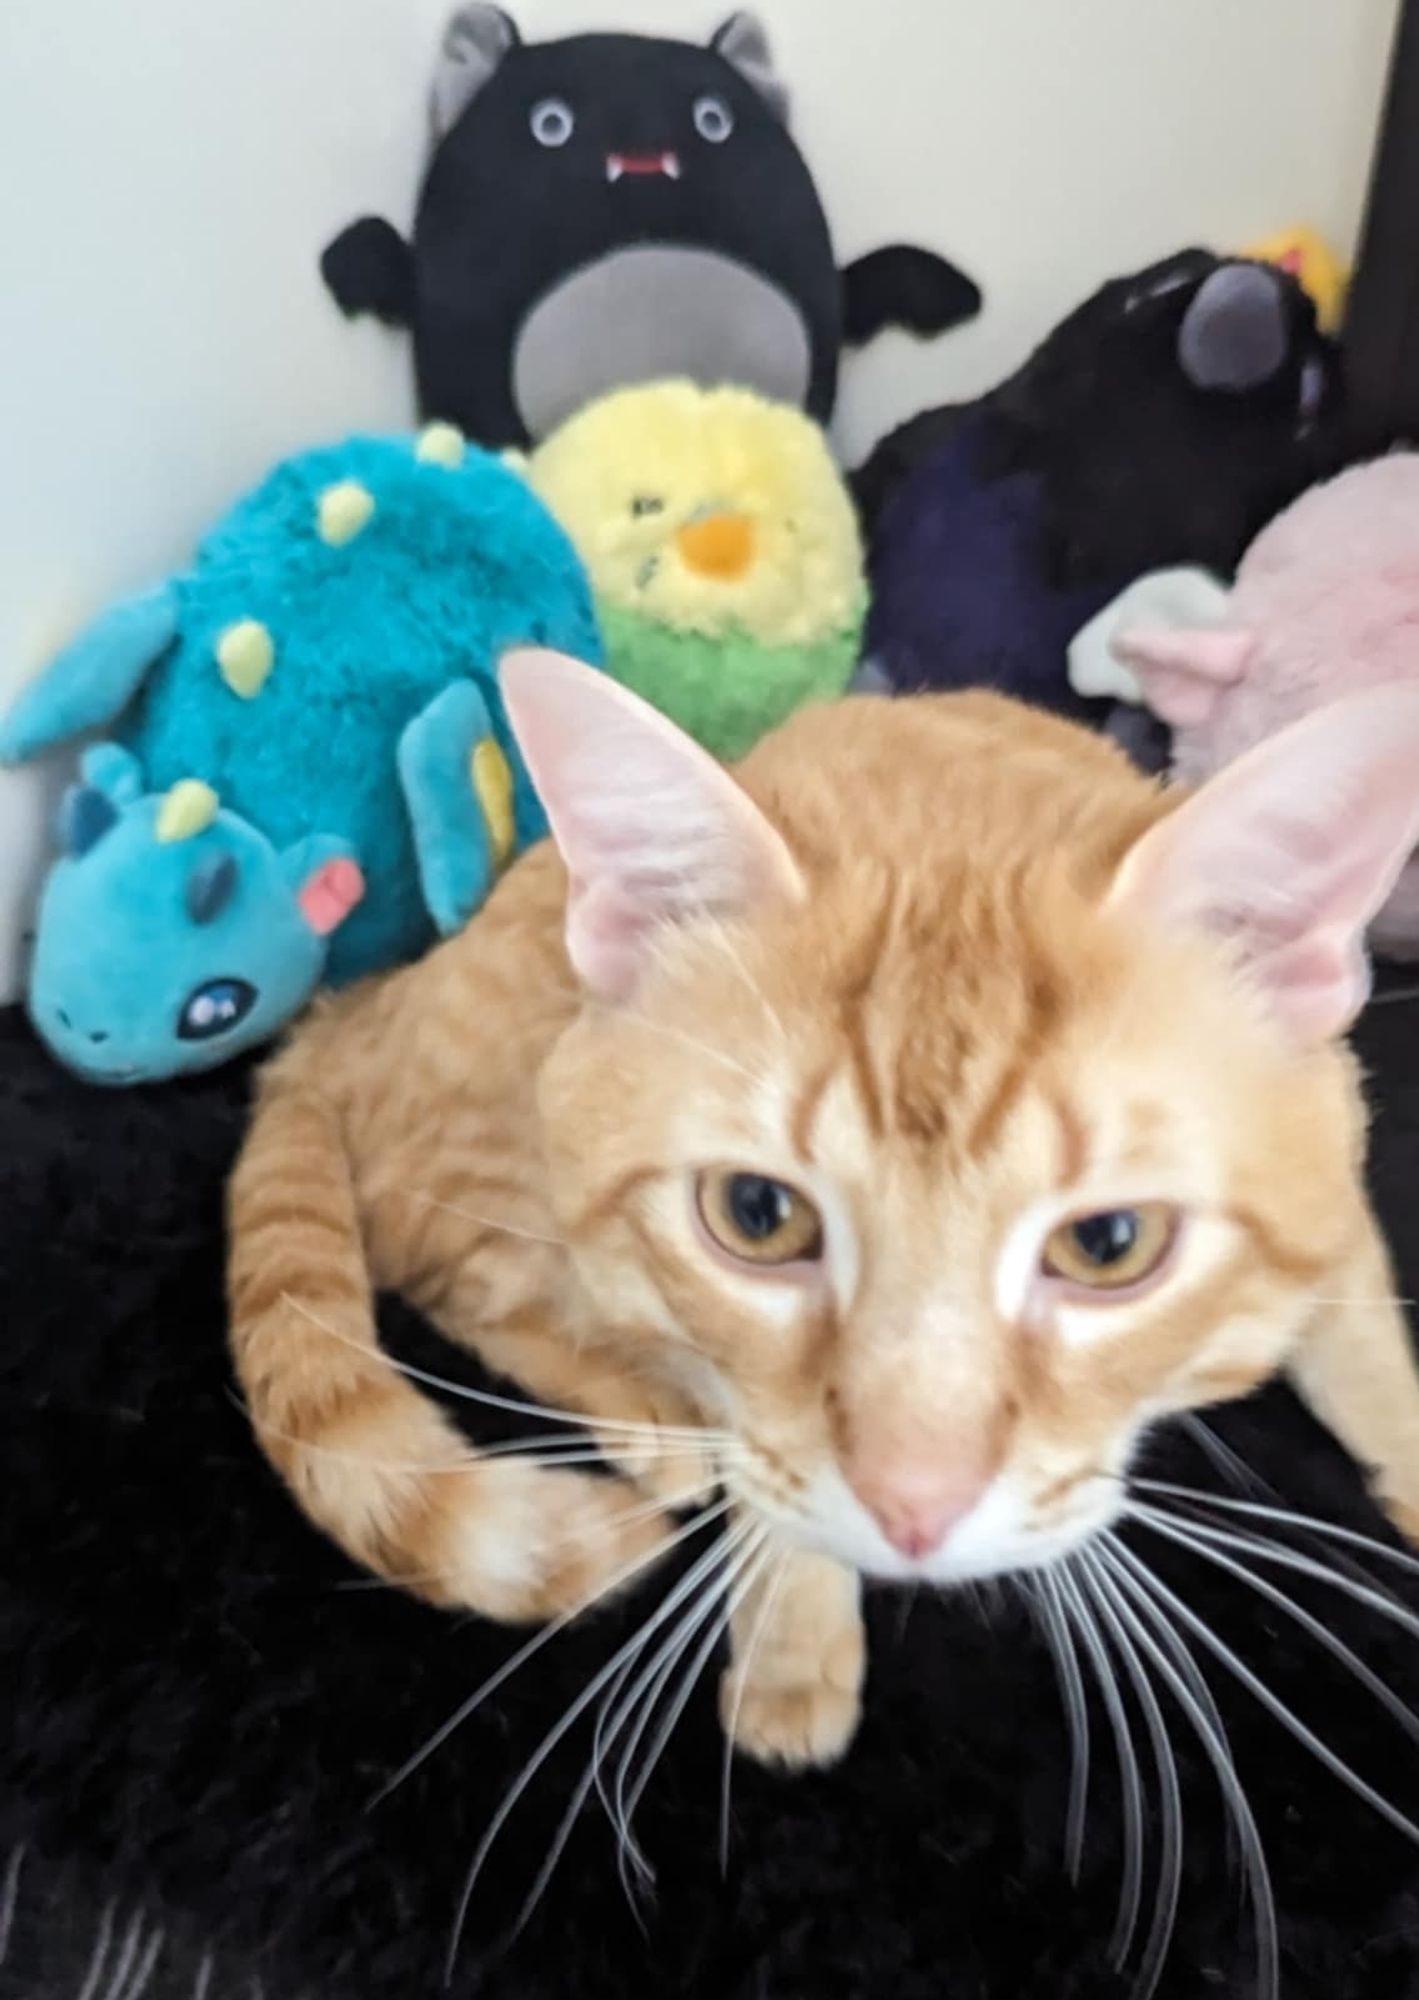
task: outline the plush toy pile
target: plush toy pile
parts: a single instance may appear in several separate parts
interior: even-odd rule
[[[1334,1748],[1329,1770],[1215,1662],[1181,1648],[1161,1706],[1127,1667],[1098,1689],[1052,1655],[1029,1595],[869,1597],[874,1683],[863,1732],[840,1767],[788,1778],[725,1756],[708,1648],[641,1802],[636,1833],[656,1879],[641,1885],[585,1774],[596,1749],[587,1692],[654,1601],[636,1594],[539,1641],[371,1586],[302,1517],[256,1452],[225,1359],[223,1191],[244,1125],[249,1065],[169,1091],[84,1091],[203,1070],[270,1038],[316,990],[411,957],[463,922],[544,819],[496,694],[500,653],[528,640],[604,664],[727,757],[804,701],[836,695],[861,661],[887,690],[992,684],[1116,730],[1140,756],[1197,776],[1344,684],[1412,678],[1419,653],[1419,475],[1406,457],[1323,484],[1345,456],[1333,329],[1343,277],[1306,231],[1232,258],[1193,250],[1103,287],[991,396],[919,417],[881,445],[855,482],[869,553],[825,439],[843,351],[893,324],[936,335],[980,309],[977,286],[933,252],[894,245],[841,270],[763,30],[737,13],[705,45],[606,33],[528,45],[501,8],[472,4],[446,30],[411,241],[367,216],[330,243],[321,268],[340,307],[409,328],[425,433],[354,439],[290,457],[202,539],[190,570],[110,611],[64,652],[0,727],[0,755],[23,760],[89,735],[38,911],[29,1011],[58,1067],[13,1012],[0,1015],[0,1419],[7,1479],[0,1620],[10,1679],[0,1717],[0,2000],[377,2000],[447,1993],[454,2000],[1204,2000],[1257,1993],[1268,1940],[1250,1924],[1198,1712],[1229,1734],[1274,1888],[1284,2000],[1399,2000],[1415,1991],[1419,1901],[1413,1846],[1337,1775],[1349,1767],[1411,1811],[1417,1581],[1340,1448],[1280,1389],[1151,1440],[1145,1471],[1317,1516],[1315,1533],[1266,1518],[1297,1552],[1295,1612],[1196,1555],[1149,1546],[1156,1572],[1232,1654]],[[1418,1283],[1419,1072],[1413,995],[1392,985],[1357,1033],[1376,1099],[1375,1184],[1407,1297]],[[459,1399],[486,1382],[403,1307],[385,1305],[380,1336],[483,1442],[540,1422]],[[1419,863],[1384,912],[1378,942],[1419,952]],[[470,1862],[507,1806],[478,1894],[462,1908]],[[1352,1566],[1329,1584],[1304,1567],[1313,1546]]]

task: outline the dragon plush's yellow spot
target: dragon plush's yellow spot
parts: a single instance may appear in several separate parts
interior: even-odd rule
[[[345,480],[329,486],[320,494],[317,507],[317,527],[321,540],[333,547],[340,547],[351,541],[361,532],[375,512],[375,499],[366,487],[353,480]]]
[[[515,838],[513,807],[513,781],[510,766],[498,744],[491,738],[485,738],[475,747],[470,760],[471,781],[488,826],[494,857],[500,868],[511,856]]]
[[[155,837],[159,842],[172,843],[193,837],[211,824],[219,809],[218,796],[211,786],[202,781],[188,778],[178,781],[166,794],[159,809],[155,825]]]
[[[416,457],[421,462],[435,464],[450,470],[458,469],[464,460],[465,442],[463,435],[454,425],[444,422],[434,422],[425,427],[419,436],[416,447]]]
[[[246,618],[229,625],[218,637],[215,653],[222,679],[233,692],[244,699],[251,699],[258,694],[269,676],[274,662],[274,647],[269,631],[259,620]]]

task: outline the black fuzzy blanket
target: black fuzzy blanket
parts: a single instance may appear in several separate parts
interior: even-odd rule
[[[153,1093],[96,1095],[54,1071],[15,1015],[0,1016],[0,1317],[4,1373],[0,1601],[0,1995],[36,2000],[415,2000],[445,1994],[529,2000],[1109,2000],[1131,1989],[1107,1958],[1123,1863],[1119,1776],[1103,1710],[1093,1701],[1094,1760],[1081,1879],[1071,1885],[1063,1861],[1071,1752],[1048,1648],[1014,1595],[874,1598],[868,1721],[848,1761],[832,1774],[789,1780],[735,1765],[727,1868],[720,1863],[722,1752],[708,1676],[644,1794],[636,1826],[657,1884],[633,1903],[622,1889],[609,1823],[593,1796],[531,1921],[507,1941],[591,1748],[590,1711],[544,1761],[493,1851],[449,1965],[455,1915],[471,1858],[504,1792],[540,1741],[654,1600],[657,1589],[557,1638],[381,1804],[379,1789],[520,1641],[506,1632],[429,1611],[361,1578],[304,1523],[255,1452],[231,1390],[222,1335],[220,1193],[244,1115],[240,1075]],[[1208,1670],[1267,1851],[1280,1918],[1285,2000],[1400,2000],[1419,1993],[1419,1853],[1317,1763],[1224,1674]],[[1419,1812],[1419,1750],[1297,1624],[1188,1555],[1138,1535],[1134,1545],[1341,1754],[1410,1813]],[[1164,1702],[1178,1759],[1185,1841],[1176,1935],[1158,1991],[1170,2000],[1251,1994],[1252,1926],[1212,1775],[1175,1708]],[[1359,1038],[1373,1073],[1375,1185],[1409,1295],[1419,1281],[1419,1002],[1396,996],[1370,1012]],[[1384,1536],[1348,1461],[1282,1390],[1214,1417],[1214,1429],[1287,1503]],[[1419,1641],[1342,1594],[1272,1570],[1408,1701],[1419,1699]],[[1149,1802],[1141,1945],[1156,1901],[1160,1783],[1137,1706],[1132,1721]],[[1150,1447],[1149,1470],[1215,1486],[1225,1477],[1194,1436]],[[454,1374],[467,1367],[392,1309],[385,1330],[401,1353]],[[1388,1586],[1419,1605],[1402,1571],[1373,1564]]]

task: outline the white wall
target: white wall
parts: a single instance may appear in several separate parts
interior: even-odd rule
[[[409,415],[405,354],[395,335],[341,322],[317,283],[315,256],[334,229],[367,207],[407,220],[419,160],[424,82],[447,0],[0,0],[0,701],[69,629],[108,598],[178,563],[201,525],[277,454],[344,429],[400,422]],[[818,173],[844,257],[903,235],[949,250],[986,288],[982,320],[929,348],[892,336],[849,366],[839,427],[846,454],[856,458],[886,426],[925,404],[987,387],[1101,278],[1196,240],[1225,246],[1304,218],[1348,248],[1356,227],[1396,0],[777,0],[760,0],[796,97],[796,129]],[[719,22],[711,0],[512,0],[529,37],[609,25],[702,37]],[[0,774],[0,991],[11,981],[22,907],[43,841],[36,780]]]

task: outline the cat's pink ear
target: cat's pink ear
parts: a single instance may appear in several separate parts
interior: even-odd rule
[[[1276,1014],[1299,1041],[1313,1044],[1346,1029],[1370,990],[1363,936],[1419,842],[1419,689],[1393,687],[1347,698],[1296,723],[1239,760],[1150,830],[1125,857],[1109,900],[1147,920],[1197,925],[1227,939]]]
[[[797,899],[804,893],[800,874],[782,838],[726,770],[662,715],[604,674],[554,652],[526,649],[506,655],[499,673],[508,716],[570,875],[566,944],[574,967],[587,987],[605,999],[624,999],[632,993],[662,928],[701,913],[734,914],[772,898]]]

